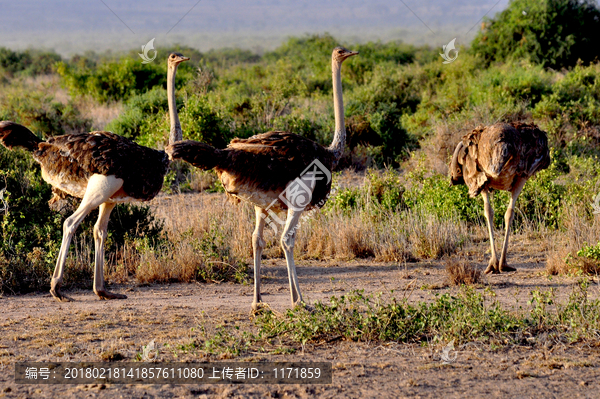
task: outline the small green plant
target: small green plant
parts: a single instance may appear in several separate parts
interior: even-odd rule
[[[585,245],[578,251],[575,256],[570,252],[565,260],[565,263],[568,268],[570,273],[577,275],[597,275],[600,271],[600,243],[593,245]]]
[[[324,208],[328,211],[339,210],[347,214],[357,209],[365,210],[374,214],[401,210],[404,206],[403,196],[405,189],[400,182],[398,173],[390,168],[381,173],[374,170],[368,170],[365,176],[364,185],[357,188],[345,188],[338,190],[329,199]]]
[[[195,329],[199,337],[194,340],[193,343],[186,348],[188,351],[190,346],[195,350],[200,350],[207,354],[216,355],[221,359],[238,356],[250,349],[251,345],[255,343],[255,338],[253,334],[245,331],[240,331],[239,326],[235,325],[234,326],[218,325],[209,331],[202,325]]]
[[[600,241],[598,244],[590,246],[591,245],[585,245],[582,249],[577,252],[577,255],[581,257],[585,257],[589,259],[600,261]]]
[[[213,224],[210,230],[205,232],[201,238],[194,241],[194,249],[200,253],[203,259],[202,266],[198,268],[197,272],[199,281],[214,282],[229,281],[233,280],[239,283],[245,283],[248,277],[247,273],[248,269],[247,265],[240,261],[236,262],[230,252],[230,247],[226,244],[226,240],[223,231]]]
[[[340,297],[331,297],[329,304],[317,302],[313,311],[298,308],[289,310],[283,315],[277,316],[272,312],[265,312],[255,320],[259,328],[258,338],[278,336],[299,344],[316,343],[338,338],[361,341],[395,341],[428,343],[433,340],[473,340],[494,345],[503,345],[509,343],[520,343],[524,335],[532,336],[543,333],[566,337],[570,341],[585,339],[597,339],[594,328],[600,317],[600,300],[588,300],[585,281],[575,286],[567,301],[563,302],[556,301],[555,291],[532,291],[528,309],[507,309],[497,300],[492,292],[480,293],[470,287],[463,287],[457,295],[446,294],[438,295],[432,303],[409,304],[406,300],[384,299],[381,294],[365,295],[363,291],[353,291]]]

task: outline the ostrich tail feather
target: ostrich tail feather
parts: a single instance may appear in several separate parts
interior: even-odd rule
[[[0,121],[0,143],[7,148],[11,149],[14,147],[21,147],[33,152],[38,148],[38,144],[43,141],[36,136],[26,127],[10,121]]]
[[[198,168],[206,170],[211,169],[219,165],[219,163],[222,158],[222,150],[217,149],[207,144],[188,140],[182,141],[167,146],[165,150],[171,160],[181,159]]]

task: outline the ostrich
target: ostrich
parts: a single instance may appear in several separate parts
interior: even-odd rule
[[[261,305],[261,258],[264,247],[263,232],[266,223],[277,217],[274,212],[288,211],[280,242],[286,258],[292,307],[302,303],[302,297],[299,286],[293,254],[297,225],[303,211],[320,207],[324,204],[331,189],[331,172],[342,155],[346,138],[341,78],[341,66],[344,60],[359,53],[337,46],[332,52],[332,68],[335,126],[333,141],[329,147],[324,147],[304,137],[288,132],[274,131],[256,135],[247,139],[233,139],[226,149],[217,149],[206,144],[192,141],[183,141],[167,146],[166,151],[172,159],[182,159],[197,167],[204,169],[215,169],[228,196],[238,201],[243,200],[255,206],[256,224],[252,238],[254,265],[254,293],[252,309],[257,310]]]
[[[51,294],[59,301],[71,300],[61,292],[64,268],[70,244],[77,227],[92,210],[99,207],[99,216],[94,228],[95,252],[95,263],[93,289],[100,299],[126,299],[125,295],[109,292],[104,287],[104,245],[106,240],[109,216],[116,204],[136,200],[147,201],[155,197],[161,189],[169,164],[168,155],[164,152],[141,146],[128,139],[109,132],[101,131],[52,137],[46,141],[42,141],[24,126],[8,121],[0,121],[0,141],[6,148],[21,147],[31,152],[34,158],[41,166],[43,179],[52,186],[54,195],[50,201],[51,205],[67,195],[82,199],[80,206],[64,223],[62,241],[56,265],[51,282]],[[175,94],[175,77],[178,64],[189,59],[178,53],[171,53],[168,58],[168,101],[170,113],[171,127],[169,140],[171,144],[182,139],[181,127],[176,113]]]
[[[450,167],[451,179],[452,184],[467,184],[470,196],[475,198],[480,192],[483,198],[485,215],[490,236],[491,258],[485,273],[497,273],[515,271],[516,269],[507,265],[506,259],[510,228],[514,215],[514,205],[527,180],[539,171],[548,167],[550,163],[550,157],[546,133],[542,131],[534,124],[512,123],[498,123],[487,127],[480,126],[464,136],[455,149]],[[499,263],[496,251],[493,234],[493,211],[489,198],[490,189],[506,190],[512,194],[505,216],[506,230]]]

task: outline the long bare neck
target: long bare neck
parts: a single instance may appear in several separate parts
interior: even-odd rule
[[[175,78],[177,69],[176,65],[175,67],[169,66],[168,69],[167,84],[168,100],[168,104],[170,120],[170,128],[169,143],[170,145],[183,139],[181,125],[179,120],[178,115],[175,97]]]
[[[340,159],[344,150],[346,138],[344,115],[344,108],[342,94],[341,71],[341,63],[334,61],[332,63],[333,90],[334,106],[335,126],[334,137],[329,149],[333,153],[336,160]]]

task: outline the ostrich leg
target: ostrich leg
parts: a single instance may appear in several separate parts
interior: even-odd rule
[[[265,242],[263,238],[263,232],[265,224],[265,221],[263,217],[264,213],[263,209],[255,206],[256,220],[256,226],[252,236],[252,240],[254,261],[254,297],[251,310],[256,311],[259,309],[261,301],[261,295],[260,291],[261,287],[261,263],[262,253],[265,246]]]
[[[505,225],[506,231],[499,265],[498,272],[505,272],[516,271],[516,269],[507,265],[506,260],[507,251],[509,239],[509,235],[511,226],[514,216],[514,208],[516,201],[522,190],[527,180],[523,178],[519,178],[515,183],[511,191],[511,199],[509,205],[505,214]]]
[[[95,259],[94,282],[93,290],[100,299],[127,299],[126,295],[112,293],[105,290],[104,285],[104,247],[107,236],[108,223],[111,212],[117,204],[110,202],[101,204],[99,208],[99,215],[98,220],[94,227],[95,251]]]
[[[488,266],[485,271],[486,274],[493,272],[498,274],[498,261],[495,244],[493,230],[493,222],[494,212],[490,202],[489,195],[489,191],[485,188],[481,193],[483,198],[484,204],[484,212],[486,219],[490,238],[491,254],[491,258]]]
[[[113,176],[95,175],[91,176],[88,181],[88,185],[80,206],[70,217],[65,220],[63,228],[63,237],[58,257],[57,264],[55,268],[51,282],[51,288],[50,292],[58,301],[69,301],[70,299],[62,294],[60,290],[63,281],[64,269],[69,248],[72,238],[78,226],[91,211],[105,202],[121,188],[124,181]]]
[[[296,233],[298,223],[303,210],[295,210],[289,207],[285,226],[281,238],[281,245],[285,255],[287,264],[292,306],[300,305],[302,301],[302,297],[300,292],[297,274],[293,256]]]

